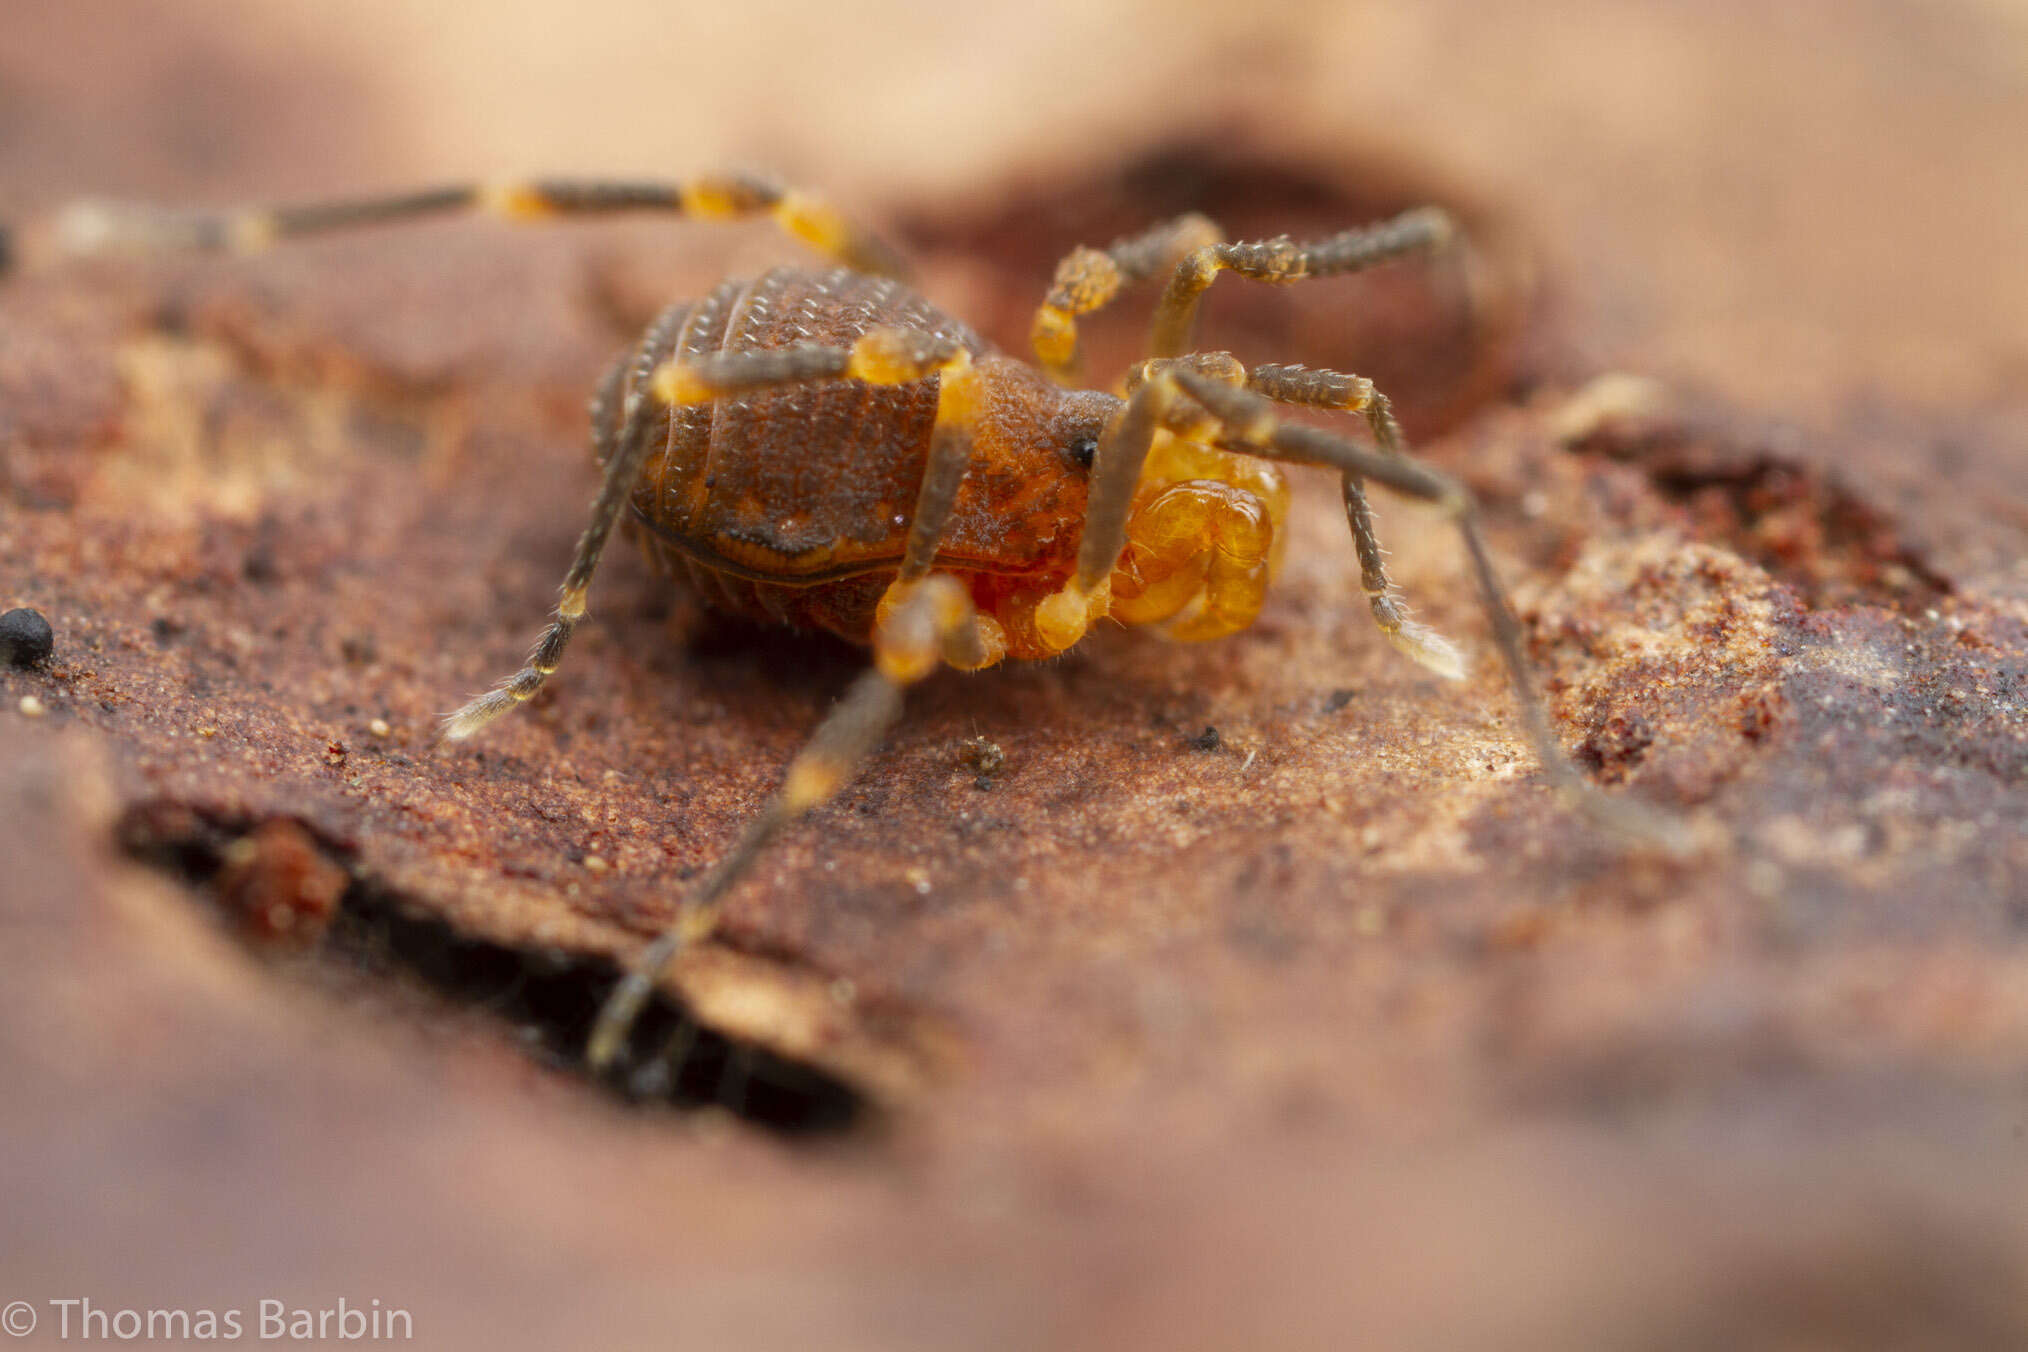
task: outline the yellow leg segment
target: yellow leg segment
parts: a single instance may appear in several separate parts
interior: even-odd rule
[[[1284,284],[1305,278],[1348,274],[1407,253],[1434,250],[1447,244],[1456,234],[1450,215],[1435,207],[1412,210],[1390,220],[1302,245],[1286,239],[1207,244],[1192,251],[1177,264],[1157,308],[1150,344],[1153,357],[1178,357],[1188,349],[1200,298],[1222,271],[1230,271],[1253,280]]]
[[[1039,363],[1059,383],[1072,383],[1079,369],[1077,319],[1107,306],[1124,287],[1174,267],[1181,256],[1219,240],[1220,230],[1208,218],[1192,213],[1157,226],[1143,234],[1116,242],[1104,251],[1080,245],[1060,262],[1050,292],[1036,313],[1031,330],[1031,343]]]

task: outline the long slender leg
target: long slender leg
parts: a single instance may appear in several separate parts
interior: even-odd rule
[[[1093,622],[1107,612],[1110,602],[1110,575],[1125,545],[1132,499],[1155,435],[1178,398],[1175,382],[1164,373],[1133,388],[1100,437],[1090,475],[1084,527],[1073,574],[1061,590],[1044,598],[1036,608],[1034,622],[1037,635],[1051,651],[1065,651],[1079,641]]]
[[[605,470],[591,518],[576,547],[552,622],[521,671],[451,714],[441,732],[445,741],[466,739],[509,710],[533,697],[557,666],[575,627],[585,614],[588,586],[649,451],[659,419],[673,406],[708,403],[724,395],[771,387],[851,378],[874,384],[903,384],[940,373],[970,392],[971,354],[956,342],[909,330],[874,329],[849,348],[805,345],[754,353],[720,354],[688,361],[661,361],[649,368],[658,353],[655,342],[644,343],[637,360],[632,389],[614,439],[600,450]]]
[[[80,202],[65,209],[56,220],[54,246],[59,254],[177,250],[252,252],[284,240],[365,226],[473,211],[518,221],[650,211],[714,221],[764,216],[825,257],[855,270],[899,277],[908,271],[902,256],[878,236],[857,225],[824,199],[751,174],[729,173],[668,182],[547,179],[489,185],[473,184],[304,205],[208,212],[116,203]]]
[[[938,409],[925,472],[897,576],[880,603],[877,620],[881,622],[916,595],[932,578],[931,570],[972,460],[974,423],[981,413],[977,381],[968,370],[945,376],[940,385]],[[945,663],[962,670],[977,670],[1003,660],[1007,648],[1005,632],[995,619],[975,613],[967,599],[965,621],[952,620],[941,631],[941,657]]]
[[[586,594],[608,539],[648,453],[655,415],[660,411],[649,399],[631,399],[623,417],[615,418],[608,403],[595,417],[599,423],[597,454],[605,469],[590,521],[577,543],[553,618],[523,667],[491,690],[466,703],[446,718],[439,733],[441,742],[467,739],[519,704],[532,699],[559,664],[574,629],[586,612]]]
[[[1085,527],[1073,579],[1038,608],[1038,629],[1060,628],[1081,636],[1090,599],[1099,594],[1124,548],[1132,497],[1156,430],[1164,426],[1195,437],[1210,436],[1261,456],[1332,466],[1352,485],[1369,476],[1408,494],[1445,505],[1473,543],[1478,537],[1464,486],[1402,455],[1398,429],[1390,433],[1387,450],[1375,453],[1311,428],[1280,422],[1267,395],[1246,389],[1244,369],[1227,354],[1199,354],[1182,360],[1143,363],[1126,402],[1101,439],[1091,476]],[[1489,571],[1480,578],[1497,613],[1493,623],[1515,680],[1538,752],[1554,752],[1545,720],[1523,666],[1518,630]],[[1348,510],[1360,554],[1364,584],[1375,600],[1392,599],[1370,514],[1351,510],[1366,505],[1362,487],[1348,496]],[[1444,654],[1457,661],[1448,644],[1423,630],[1401,638],[1413,656],[1435,666]],[[1550,774],[1575,775],[1558,752],[1543,755]],[[1406,618],[1375,605],[1375,614],[1384,629],[1393,620],[1397,637]],[[1305,438],[1320,438],[1321,451]]]
[[[595,462],[603,467],[618,441],[621,427],[634,398],[646,387],[655,369],[675,351],[686,325],[696,311],[690,302],[678,302],[665,308],[650,324],[632,349],[625,353],[605,372],[589,403],[590,422],[593,431]]]
[[[623,415],[622,400],[633,351],[623,352],[611,362],[602,376],[588,404],[588,414],[592,433],[595,464],[604,465],[616,449]]]
[[[1080,245],[1059,263],[1050,292],[1035,314],[1030,341],[1040,364],[1058,383],[1071,383],[1079,370],[1077,318],[1095,312],[1111,302],[1123,287],[1174,267],[1184,255],[1219,241],[1220,231],[1210,219],[1193,212],[1158,225],[1141,234],[1118,241],[1103,251]]]
[[[1352,273],[1407,253],[1437,249],[1455,237],[1455,225],[1448,214],[1436,207],[1414,209],[1390,220],[1301,245],[1285,237],[1269,240],[1209,244],[1195,249],[1178,264],[1157,306],[1150,346],[1154,357],[1176,357],[1187,351],[1199,301],[1219,273],[1227,270],[1254,280],[1277,283]]]
[[[1264,457],[1335,468],[1343,475],[1375,480],[1409,496],[1436,504],[1449,516],[1460,533],[1496,643],[1508,673],[1527,736],[1549,781],[1596,823],[1629,837],[1682,856],[1692,848],[1691,836],[1681,820],[1630,799],[1606,796],[1584,779],[1559,748],[1525,656],[1523,633],[1494,571],[1477,524],[1477,506],[1467,487],[1451,477],[1399,453],[1369,451],[1321,429],[1281,421],[1267,397],[1185,369],[1172,369],[1149,379],[1149,385],[1173,384],[1222,424],[1226,439]]]
[[[1362,573],[1362,585],[1378,628],[1399,650],[1425,667],[1453,680],[1464,677],[1463,657],[1448,639],[1414,620],[1386,571],[1385,558],[1360,476],[1348,473],[1341,475],[1341,492]],[[1293,365],[1261,364],[1247,373],[1244,387],[1275,402],[1361,414],[1383,453],[1406,457],[1407,443],[1386,396],[1366,377]]]
[[[679,909],[669,928],[643,950],[602,1007],[589,1041],[586,1057],[594,1070],[604,1070],[618,1054],[661,972],[679,952],[706,940],[716,927],[725,895],[779,830],[838,793],[900,715],[904,689],[931,674],[940,660],[960,667],[982,665],[1004,653],[1004,635],[978,616],[963,585],[949,575],[930,571],[971,455],[971,428],[978,411],[977,379],[967,367],[948,372],[941,383],[931,453],[902,565],[878,608],[873,640],[874,666],[856,680],[789,767],[781,787]]]
[[[717,926],[725,894],[782,828],[835,795],[899,717],[906,681],[892,672],[928,674],[947,636],[970,621],[970,601],[960,584],[946,575],[933,575],[894,613],[876,639],[877,666],[856,679],[788,768],[783,784],[681,906],[669,928],[643,950],[602,1007],[587,1048],[587,1060],[598,1071],[613,1062],[661,972],[680,951],[706,941]]]

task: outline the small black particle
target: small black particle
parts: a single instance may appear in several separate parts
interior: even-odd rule
[[[1357,691],[1349,688],[1341,688],[1331,692],[1323,704],[1325,712],[1337,712],[1346,707],[1357,696]]]
[[[1095,438],[1085,436],[1076,439],[1070,443],[1067,449],[1070,458],[1074,464],[1083,469],[1089,469],[1094,465],[1098,443]]]
[[[51,656],[54,646],[53,630],[45,617],[37,611],[29,608],[18,608],[0,615],[0,660],[24,668],[40,665]]]
[[[1206,726],[1201,733],[1185,739],[1186,743],[1195,749],[1206,752],[1217,751],[1221,744],[1220,734],[1214,726]]]
[[[242,560],[242,574],[246,581],[257,585],[270,585],[279,577],[279,567],[271,541],[261,540],[249,548]]]

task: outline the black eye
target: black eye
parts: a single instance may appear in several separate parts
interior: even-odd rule
[[[1097,438],[1088,436],[1081,436],[1071,441],[1066,449],[1069,457],[1074,464],[1083,469],[1090,469],[1094,462],[1098,446]]]

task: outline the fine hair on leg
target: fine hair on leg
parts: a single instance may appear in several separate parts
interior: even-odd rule
[[[1449,214],[1438,207],[1420,207],[1378,224],[1356,228],[1310,243],[1297,243],[1286,238],[1207,244],[1192,251],[1178,263],[1158,303],[1150,340],[1150,354],[1159,358],[1178,357],[1188,349],[1200,299],[1218,275],[1226,270],[1255,281],[1286,283],[1310,278],[1347,275],[1403,255],[1437,250],[1456,237],[1456,226]]]

